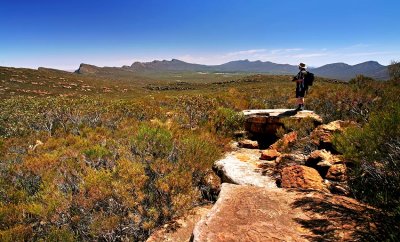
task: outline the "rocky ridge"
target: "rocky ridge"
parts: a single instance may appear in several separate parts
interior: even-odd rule
[[[286,135],[272,144],[265,150],[249,146],[245,148],[237,143],[233,143],[232,151],[226,154],[224,158],[215,162],[214,167],[215,172],[221,177],[223,184],[217,201],[208,213],[195,225],[190,241],[328,241],[345,241],[364,240],[377,234],[377,226],[375,222],[379,217],[379,211],[341,194],[348,194],[346,187],[346,164],[340,156],[336,154],[331,143],[334,132],[340,132],[351,123],[338,121],[323,125],[320,117],[311,111],[292,113],[287,110],[261,110],[253,111],[247,110],[243,112],[247,118],[246,129],[250,136],[257,136],[259,131],[265,136],[282,126],[281,118],[289,118],[295,120],[311,118],[316,127],[310,136],[310,141],[320,148],[307,155],[296,153],[285,153],[286,149],[276,150],[276,142],[284,143],[289,147],[298,137],[292,134]],[[187,236],[176,241],[189,241]],[[251,143],[249,140],[241,143]]]
[[[287,74],[293,75],[299,71],[297,65],[279,64],[268,61],[259,61],[240,60],[228,62],[220,65],[206,65],[190,63],[175,59],[170,60],[156,60],[149,62],[135,62],[129,66],[126,65],[121,67],[101,67],[85,64],[81,64],[76,73],[83,74],[91,74],[105,72],[111,72],[115,74],[121,74],[154,72],[158,73],[167,72],[226,72],[259,73],[278,74],[276,75]],[[375,61],[368,61],[354,65],[350,65],[343,63],[335,63],[329,64],[316,68],[310,68],[310,71],[314,73],[318,76],[343,80],[349,80],[360,74],[374,78],[384,80],[388,79],[388,67],[381,65]]]

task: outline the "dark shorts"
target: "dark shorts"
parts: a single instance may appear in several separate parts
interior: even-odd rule
[[[296,88],[296,98],[301,98],[299,97],[303,98],[304,97],[306,93],[306,89],[304,88]]]
[[[304,83],[304,81],[302,82],[297,82],[296,85],[296,98],[303,98],[305,96],[307,89]]]

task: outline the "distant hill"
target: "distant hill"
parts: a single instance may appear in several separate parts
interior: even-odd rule
[[[343,80],[349,80],[359,74],[367,76],[380,80],[389,78],[387,66],[380,65],[377,61],[369,61],[355,65],[350,65],[343,63],[335,63],[322,66],[321,67],[312,69],[312,72],[319,76]]]
[[[211,66],[202,65],[198,64],[193,64],[182,61],[175,59],[173,59],[170,61],[165,60],[161,61],[155,60],[155,61],[143,63],[141,62],[137,62],[133,63],[130,67],[126,66],[122,67],[126,70],[138,72],[148,72],[148,71],[152,72],[156,71],[160,72],[165,71],[212,71],[212,70]]]
[[[23,68],[4,67],[0,66],[0,100],[7,98],[19,96],[41,96],[45,97],[56,96],[80,96],[101,95],[109,97],[119,96],[129,97],[136,96],[145,94],[147,90],[142,88],[151,84],[155,85],[159,81],[146,77],[138,76],[131,72],[129,74],[129,78],[113,78],[114,75],[120,77],[120,73],[126,73],[117,68],[102,68],[83,64],[79,68],[86,73],[93,73],[91,74],[83,75],[65,71],[41,67],[37,70],[33,69]]]
[[[298,69],[297,65],[280,64],[269,62],[243,60],[233,61],[219,65],[205,65],[189,63],[177,59],[173,59],[170,61],[165,60],[161,61],[156,60],[151,62],[134,62],[131,66],[115,67],[101,67],[85,64],[81,64],[76,73],[83,74],[92,74],[100,76],[129,76],[135,74],[157,73],[170,72],[231,72],[281,74],[287,74],[291,75],[297,73]],[[388,79],[388,75],[387,66],[384,66],[375,61],[370,61],[354,65],[350,65],[343,63],[334,63],[315,68],[309,69],[318,76],[343,80],[349,80],[360,74],[381,80]]]
[[[262,73],[281,74],[292,74],[296,73],[298,69],[297,66],[286,64],[277,64],[269,61],[265,62],[260,61],[238,60],[240,61],[233,61],[220,65],[212,66],[215,70],[219,71],[234,72],[258,72]]]

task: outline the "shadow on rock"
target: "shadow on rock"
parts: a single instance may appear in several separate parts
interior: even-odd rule
[[[303,236],[310,241],[395,241],[399,236],[400,227],[398,218],[391,217],[379,210],[362,204],[353,199],[341,196],[331,195],[313,192],[306,192],[309,193],[298,197],[292,205],[293,208],[301,208],[308,217],[307,219],[300,218],[296,218],[295,221],[300,224],[303,228],[308,229],[312,234]]]
[[[289,117],[295,115],[300,111],[294,109],[293,110],[289,110],[281,113],[281,114],[278,115],[278,117]]]

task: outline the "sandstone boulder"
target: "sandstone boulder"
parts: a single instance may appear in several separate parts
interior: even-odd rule
[[[265,160],[274,160],[281,155],[281,153],[274,149],[270,149],[262,151],[260,159]]]
[[[288,154],[283,154],[277,158],[273,167],[272,168],[273,172],[272,172],[271,176],[275,178],[278,185],[282,184],[281,183],[281,178],[282,170],[287,167],[291,166],[300,165],[304,164],[306,158],[303,154],[295,153],[290,153]]]
[[[221,180],[213,171],[209,171],[202,179],[201,182],[204,188],[202,189],[203,197],[205,197],[209,200],[216,200],[217,197],[220,191],[221,185]]]
[[[281,152],[288,148],[289,148],[289,146],[297,140],[297,132],[295,131],[289,133],[284,135],[281,139],[277,140],[275,143],[270,146],[270,149],[274,149]]]
[[[238,142],[239,147],[243,148],[254,149],[258,149],[259,147],[258,142],[256,141],[245,139],[246,140],[242,140]]]
[[[347,171],[345,164],[334,164],[336,165],[332,165],[327,172],[326,178],[331,180],[338,181],[345,181],[346,179],[346,169]]]
[[[296,166],[291,166],[283,168],[281,175],[281,187],[288,188],[312,189],[321,190],[325,190],[324,183],[323,185],[323,180],[318,171],[310,167],[299,165],[294,165]]]
[[[337,133],[343,132],[344,129],[353,125],[356,123],[348,121],[337,120],[327,124],[321,125],[319,126],[311,132],[310,137],[314,145],[318,146],[319,149],[325,149],[336,153],[337,152],[332,143],[333,136],[336,132]]]
[[[325,178],[328,171],[331,166],[333,165],[341,162],[341,160],[338,155],[334,155],[330,152],[324,149],[320,150],[316,150],[311,153],[307,160],[305,164],[310,167],[315,168],[320,174],[323,178]]]

